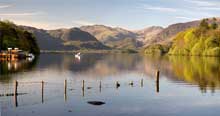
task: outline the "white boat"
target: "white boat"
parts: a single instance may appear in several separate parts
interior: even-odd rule
[[[80,51],[79,53],[75,54],[75,58],[80,59],[81,55]]]
[[[33,61],[35,57],[34,54],[30,53],[26,55],[28,56],[27,57],[28,61]]]

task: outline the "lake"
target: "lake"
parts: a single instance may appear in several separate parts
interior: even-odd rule
[[[220,106],[220,58],[214,57],[194,57],[172,56],[150,56],[135,54],[83,54],[81,58],[77,59],[72,54],[41,54],[39,57],[31,61],[26,60],[17,62],[1,62],[0,77],[0,98],[1,116],[8,116],[65,116],[133,116],[191,116],[208,116],[206,115],[218,116],[220,112],[219,108]],[[18,81],[17,96],[13,96],[15,80]],[[160,72],[159,79],[156,78],[156,73],[158,69]],[[66,90],[64,85],[66,79]],[[82,83],[84,79],[84,88]],[[44,83],[42,87],[42,79]]]

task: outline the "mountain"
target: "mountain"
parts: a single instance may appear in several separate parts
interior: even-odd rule
[[[198,20],[189,22],[183,23],[181,23],[173,24],[164,29],[150,40],[151,41],[146,42],[145,45],[146,46],[153,44],[162,43],[162,44],[165,43],[170,43],[175,35],[187,29],[199,26],[199,25],[201,21],[202,20]],[[216,18],[216,21],[219,25],[220,23],[220,18]],[[207,22],[211,23],[213,22],[213,18],[209,18],[209,21]]]
[[[200,24],[201,20],[196,20],[198,21],[192,21],[190,22],[173,24],[165,28],[157,26],[154,26],[146,28],[141,30],[135,31],[131,31],[117,27],[115,28],[102,25],[83,26],[79,28],[62,29],[50,30],[37,29],[37,28],[23,26],[23,28],[33,33],[36,37],[39,45],[42,50],[68,50],[91,49],[107,49],[111,48],[126,49],[136,49],[142,47],[146,47],[150,46],[150,47],[155,44],[167,44],[165,45],[171,44],[172,40],[175,36],[178,33],[187,30],[187,29],[196,27]],[[220,23],[220,19],[216,17],[216,21],[219,25]],[[210,17],[209,23],[213,22]],[[155,48],[159,47],[160,49],[160,46],[158,46]],[[165,51],[167,50],[166,48]]]
[[[37,39],[37,41],[41,50],[54,50],[63,51],[68,50],[66,51],[85,49],[109,49],[109,47],[107,47],[100,42],[93,36],[87,32],[85,32],[81,30],[78,28],[65,29],[49,30],[38,29],[33,27],[22,26],[23,29],[27,30],[35,35]]]
[[[191,55],[196,56],[220,56],[220,31],[218,27],[218,24],[215,23],[211,24],[207,23],[206,20],[203,20],[200,24],[200,26],[196,28],[191,28],[177,34],[176,36],[172,41],[172,45],[169,51],[169,54],[172,55]]]
[[[7,48],[18,48],[22,50],[27,51],[34,54],[39,54],[40,51],[36,41],[36,39],[33,35],[33,34],[28,32],[17,26],[11,22],[7,21],[0,21],[0,34],[1,46],[0,44],[1,50],[7,50]]]
[[[114,28],[102,25],[94,25],[92,26],[83,26],[79,28],[82,30],[88,32],[94,36],[101,42],[106,45],[110,47],[117,48],[136,48],[141,46],[140,42],[137,39],[139,36],[140,35],[134,32],[130,31],[120,28]]]
[[[163,31],[163,27],[157,26],[151,26],[153,27],[149,27],[141,30],[135,31],[133,31],[139,35],[138,39],[139,37],[139,41],[142,41],[143,43],[143,45],[147,45],[148,42],[155,38],[155,36],[158,36],[156,35]]]
[[[220,56],[220,29],[219,31],[220,20],[218,19],[204,19],[200,21],[199,20],[199,24],[197,21],[193,23],[198,23],[196,27],[192,27],[180,32],[173,37],[170,41],[169,43],[157,44],[153,44],[146,47],[145,52],[147,54],[162,54],[167,53],[170,55],[180,55],[207,56]]]

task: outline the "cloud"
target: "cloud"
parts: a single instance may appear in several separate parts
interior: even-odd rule
[[[0,9],[12,7],[12,5],[0,5]]]
[[[201,18],[195,18],[183,16],[177,16],[175,17],[176,19],[187,20],[191,21],[192,20],[197,20]]]
[[[219,9],[220,5],[219,7],[203,7],[202,10],[211,10],[216,11],[220,10],[220,7]]]
[[[215,1],[211,1],[199,0],[183,0],[189,3],[192,3],[194,7],[198,6],[196,7],[199,8],[202,10],[220,10],[219,6],[220,8],[220,2]]]
[[[195,4],[195,5],[205,7],[206,6],[207,7],[216,6],[216,2],[207,1],[201,0],[185,0],[185,1]]]
[[[176,12],[177,10],[178,9],[166,7],[158,6],[156,6],[144,5],[144,9],[147,10],[157,11],[164,12]]]
[[[24,20],[26,19],[22,20],[15,19],[11,19],[9,20],[15,23],[15,24],[20,25],[30,26],[42,29],[53,29],[64,28],[68,28],[73,27],[69,24],[57,23],[58,22],[54,23],[56,22],[43,21],[29,20]]]
[[[177,16],[174,18],[187,20],[192,20],[193,18],[182,16]]]
[[[80,26],[89,25],[95,25],[97,23],[87,21],[79,20],[74,20],[73,23]]]
[[[27,12],[23,13],[0,13],[0,16],[30,16],[44,14],[41,12]]]

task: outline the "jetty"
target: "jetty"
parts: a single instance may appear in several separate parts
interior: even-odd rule
[[[31,58],[35,57],[34,56],[34,55],[27,52],[19,49],[20,48],[16,48],[12,49],[13,48],[9,48],[6,50],[1,50],[0,53],[0,61],[16,61],[20,59],[24,59],[32,57]]]

